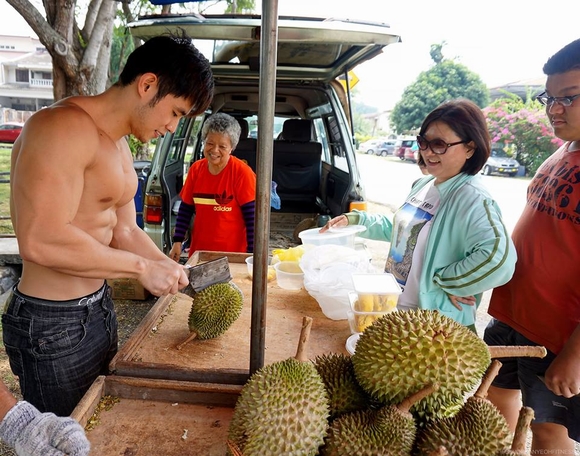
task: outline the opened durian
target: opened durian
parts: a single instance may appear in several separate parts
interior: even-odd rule
[[[314,360],[314,364],[324,383],[327,392],[329,396],[330,414],[330,418],[333,419],[344,413],[365,409],[370,400],[368,396],[360,386],[356,380],[352,363],[351,357],[343,354],[327,354],[318,356]]]
[[[397,405],[388,405],[377,410],[367,409],[344,414],[334,420],[331,425],[325,443],[320,452],[320,456],[351,456],[355,455],[390,456],[410,456],[416,434],[416,423],[409,410],[412,405],[433,392],[437,387],[431,385],[422,389]]]
[[[445,447],[450,456],[487,456],[494,455],[509,444],[510,432],[506,421],[497,408],[486,398],[487,392],[501,365],[500,361],[494,360],[487,371],[479,387],[474,395],[468,398],[459,412],[454,416],[431,421],[422,429],[417,437],[416,448],[418,455],[427,455],[441,446]]]
[[[265,366],[255,372],[244,386],[236,404],[228,432],[229,454],[233,454],[231,448],[237,447],[244,456],[316,455],[327,433],[329,410],[328,397],[322,380],[313,363],[306,359],[305,348],[309,335],[312,319],[305,316],[296,357]]]
[[[219,336],[225,332],[239,317],[241,313],[243,305],[243,293],[233,282],[224,282],[211,285],[194,294],[188,321],[190,333],[189,337],[181,343],[177,345],[177,349],[181,349],[186,344],[195,338],[202,339],[211,339]]]

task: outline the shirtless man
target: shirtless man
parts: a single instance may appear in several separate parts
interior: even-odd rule
[[[186,37],[160,36],[149,40],[130,55],[118,82],[100,95],[70,97],[35,113],[27,122],[13,148],[11,168],[11,215],[23,263],[22,275],[2,319],[4,344],[14,373],[19,377],[23,398],[42,411],[68,416],[98,375],[104,373],[117,348],[117,320],[105,278],[135,278],[153,294],[159,296],[175,292],[189,283],[183,267],[164,255],[138,226],[133,198],[137,188],[137,177],[132,165],[132,157],[125,136],[131,134],[144,142],[174,131],[181,117],[187,114],[199,114],[207,108],[213,95],[213,78],[209,63]]]

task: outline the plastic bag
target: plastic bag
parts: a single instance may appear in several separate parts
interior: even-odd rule
[[[276,193],[277,184],[274,180],[271,183],[271,200],[270,204],[272,208],[276,209],[280,209],[281,207],[281,200],[280,196]]]
[[[300,266],[304,273],[304,287],[316,300],[325,316],[334,320],[340,320],[347,319],[347,313],[350,308],[349,293],[354,291],[352,280],[352,273],[373,272],[379,272],[370,263],[370,257],[367,252],[337,245],[322,245],[308,249],[300,260]]]

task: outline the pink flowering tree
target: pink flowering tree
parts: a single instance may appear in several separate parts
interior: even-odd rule
[[[544,160],[548,157],[562,144],[562,140],[554,136],[553,131],[549,123],[543,106],[529,95],[525,102],[518,96],[507,93],[505,98],[498,99],[484,109],[492,142],[492,148],[500,148],[504,150],[526,168],[527,175],[533,175]]]

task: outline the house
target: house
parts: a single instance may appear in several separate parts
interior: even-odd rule
[[[14,111],[21,112],[34,112],[53,103],[52,58],[37,38],[22,36],[0,35],[0,121],[15,120],[22,121],[27,118],[26,114],[20,114],[15,117]]]

